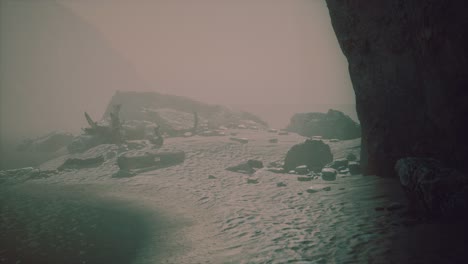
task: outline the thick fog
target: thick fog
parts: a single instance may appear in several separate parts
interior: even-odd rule
[[[297,111],[327,110],[329,105],[343,109],[354,118],[354,95],[347,70],[347,62],[340,50],[330,23],[328,11],[324,1],[290,1],[276,0],[219,1],[33,1],[1,0],[0,82],[1,86],[1,130],[2,140],[32,136],[58,129],[76,132],[85,125],[84,110],[99,119],[115,90],[156,91],[190,97],[204,102],[236,106],[256,113],[274,126],[285,126],[291,114]]]

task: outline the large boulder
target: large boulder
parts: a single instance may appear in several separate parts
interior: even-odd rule
[[[325,139],[338,139],[343,140],[359,138],[360,136],[360,125],[354,121],[348,116],[341,112],[336,110],[331,109],[326,113],[320,113],[316,112],[310,113],[300,113],[293,115],[287,128],[288,131],[295,132],[303,136],[311,137],[312,136],[320,136]]]
[[[395,176],[393,168],[397,160],[410,156],[435,158],[452,167],[468,172],[468,128],[466,120],[468,115],[468,48],[468,32],[467,1],[410,1],[326,0],[334,30],[341,48],[349,63],[349,71],[356,97],[356,109],[362,128],[362,138],[361,161],[365,174],[374,174],[384,176]]]
[[[307,139],[306,141],[300,144],[295,145],[287,152],[284,163],[284,167],[285,171],[293,170],[299,166],[303,165],[307,165],[308,169],[312,171],[320,172],[322,168],[333,160],[333,156],[331,152],[330,147],[321,140],[317,140]]]
[[[421,158],[405,158],[399,160],[396,164],[395,169],[400,179],[400,182],[409,200],[411,209],[415,211],[433,216],[440,216],[444,217],[451,216],[468,216],[468,179],[466,175],[454,169],[443,166],[441,162],[433,159]]]

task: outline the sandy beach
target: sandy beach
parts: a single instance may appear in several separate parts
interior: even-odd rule
[[[280,136],[263,131],[240,130],[238,135],[250,139],[247,144],[230,141],[228,137],[196,137],[166,139],[164,150],[186,151],[186,160],[181,164],[125,178],[111,177],[119,169],[115,163],[118,147],[113,145],[100,145],[79,156],[106,155],[106,160],[100,167],[65,171],[47,178],[6,185],[2,205],[2,243],[9,246],[0,253],[3,260],[20,259],[22,263],[66,263],[62,261],[42,262],[36,260],[59,260],[66,259],[67,263],[430,263],[417,258],[428,258],[431,254],[410,257],[413,249],[394,246],[394,241],[410,241],[407,236],[418,233],[414,227],[418,222],[402,216],[402,210],[391,211],[384,208],[392,204],[405,202],[396,180],[362,175],[339,175],[335,181],[324,181],[320,179],[304,182],[297,179],[298,175],[273,173],[262,168],[251,176],[224,170],[225,168],[250,159],[260,159],[266,164],[281,160],[292,145],[302,142],[304,138],[295,134]],[[337,142],[328,142],[336,159],[351,153],[358,155],[360,139]],[[61,165],[66,157],[62,157],[41,165],[41,169],[54,169]],[[278,137],[279,143],[269,143],[268,139]],[[318,189],[316,193],[306,192],[311,187]],[[135,150],[133,154],[143,153],[145,149]],[[441,255],[434,246],[434,256]],[[255,183],[248,183],[248,179],[256,179]],[[428,226],[424,232],[435,229]]]

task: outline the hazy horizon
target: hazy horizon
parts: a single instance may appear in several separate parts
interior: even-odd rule
[[[82,115],[85,110],[97,118],[101,117],[111,97],[116,90],[155,91],[163,93],[186,96],[202,102],[232,106],[257,114],[273,126],[283,126],[287,117],[298,111],[326,111],[325,106],[343,106],[342,110],[356,120],[353,92],[347,69],[347,62],[340,49],[330,23],[328,11],[324,1],[196,1],[131,1],[15,1],[1,0],[0,84],[1,88],[1,132],[2,140],[32,136],[55,130],[66,130],[77,133],[86,123]]]

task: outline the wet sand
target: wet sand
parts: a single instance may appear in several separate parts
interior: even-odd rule
[[[170,229],[168,220],[163,217],[128,204],[103,198],[88,190],[87,186],[55,186],[39,184],[26,184],[0,189],[0,263],[44,264],[59,263],[112,263],[121,264],[134,263],[149,242],[153,243],[153,249],[163,250],[165,238],[161,230]],[[156,256],[164,252],[152,252]]]

